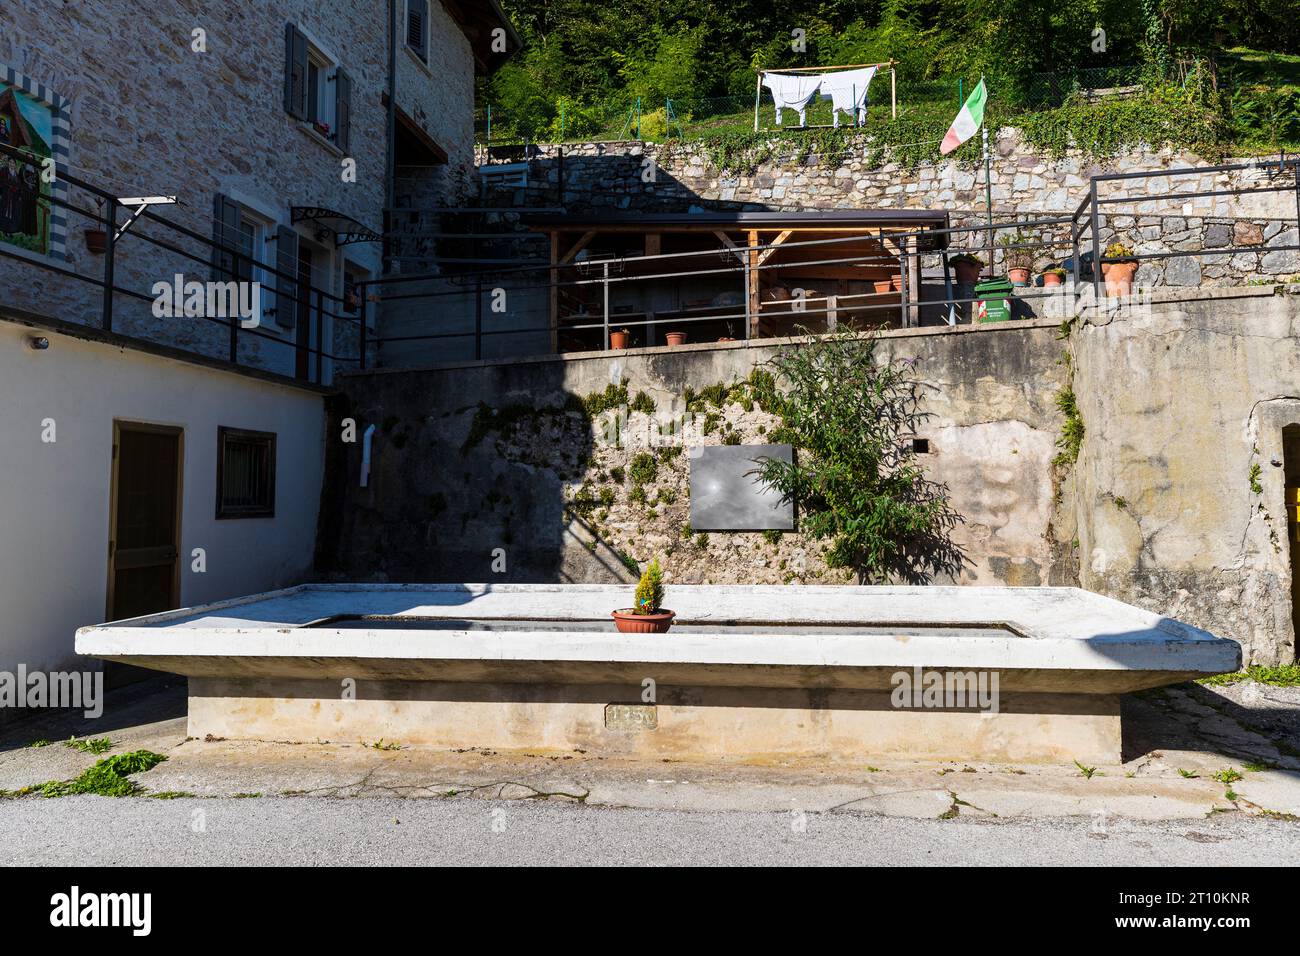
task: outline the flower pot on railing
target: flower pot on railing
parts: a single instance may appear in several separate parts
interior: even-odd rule
[[[1135,262],[1102,263],[1102,269],[1107,295],[1114,296],[1127,296],[1131,294],[1134,278],[1139,264]]]
[[[620,330],[609,332],[610,344],[610,348],[614,350],[619,350],[627,348],[630,333],[626,330]]]
[[[1129,260],[1116,262],[1103,262],[1101,266],[1105,284],[1107,296],[1123,297],[1131,294],[1135,274],[1139,266],[1137,261]]]
[[[90,253],[98,255],[105,253],[107,248],[107,231],[99,229],[85,229],[84,236],[87,248]]]
[[[668,346],[680,346],[685,344],[687,336],[686,332],[675,331],[665,333],[665,338]]]
[[[1104,249],[1101,265],[1101,270],[1106,290],[1108,296],[1123,297],[1131,294],[1135,274],[1139,266],[1139,262],[1135,256],[1135,249],[1127,242],[1117,239]]]

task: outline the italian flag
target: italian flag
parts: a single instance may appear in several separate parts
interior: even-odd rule
[[[963,143],[972,137],[982,124],[987,94],[983,78],[979,83],[966,102],[948,130],[941,144],[940,153],[945,155],[955,150]]]

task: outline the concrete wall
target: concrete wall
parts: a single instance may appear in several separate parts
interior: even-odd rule
[[[105,620],[113,421],[118,419],[184,428],[183,509],[181,524],[181,603],[192,605],[301,582],[309,572],[322,483],[323,401],[319,393],[0,321],[0,382],[4,383],[5,411],[0,418],[0,445],[5,449],[0,507],[0,670],[13,671],[20,662],[31,670],[89,666],[72,654],[75,628]],[[276,517],[215,521],[217,428],[222,425],[277,433]],[[195,547],[206,550],[206,572],[193,573],[189,556]],[[32,334],[48,337],[49,349],[36,352],[26,344]],[[42,441],[44,419],[55,420],[55,442]]]
[[[387,0],[311,3],[295,0],[241,4],[163,0],[143,9],[133,0],[89,0],[72,4],[7,0],[0,37],[0,78],[7,66],[71,101],[70,172],[122,196],[176,195],[182,204],[162,214],[207,238],[213,234],[213,195],[223,193],[273,223],[291,225],[291,206],[326,207],[349,215],[376,231],[383,227],[389,6]],[[397,105],[449,154],[426,199],[439,202],[444,189],[452,200],[472,186],[473,63],[467,39],[437,1],[430,6],[430,66],[419,64],[403,47],[399,52]],[[293,22],[345,69],[353,81],[349,156],[285,112],[283,88],[286,22]],[[97,288],[7,259],[0,260],[7,306],[65,320],[98,323],[100,304]],[[207,281],[211,252],[158,226],[141,228],[199,256],[198,263],[129,238],[117,249],[117,284],[147,294],[154,282],[180,274]],[[153,318],[146,303],[119,296],[116,329],[210,354],[225,354],[228,332],[218,323]],[[344,260],[378,276],[380,244],[358,243],[339,248],[327,239],[313,284],[341,295]],[[241,359],[292,375],[293,347],[244,335]],[[104,257],[88,253],[82,236],[85,218],[72,214],[67,259],[54,264],[100,278]],[[355,354],[355,324],[341,323],[325,345],[339,355]],[[207,33],[207,52],[193,51],[191,31],[200,27]],[[73,189],[70,200],[93,211],[94,199]],[[356,181],[344,181],[343,159],[356,160]],[[291,344],[293,332],[266,325],[275,338]],[[305,239],[315,232],[310,222],[295,227]],[[273,244],[266,246],[264,261],[274,265]]]
[[[657,476],[644,484],[645,501],[636,501],[628,463],[645,449],[647,425],[682,414],[686,390],[742,381],[789,340],[767,340],[750,347],[743,343],[634,350],[623,354],[591,353],[420,370],[349,374],[342,380],[351,404],[334,411],[377,426],[371,487],[358,487],[360,448],[345,445],[330,481],[337,498],[326,517],[338,524],[325,534],[325,569],[343,581],[617,581],[631,578],[621,555],[643,564],[656,554],[663,556],[671,580],[684,583],[845,583],[846,572],[825,567],[820,544],[789,533],[774,541],[758,533],[689,532],[689,457],[679,447],[723,442],[762,443],[780,421],[742,398],[706,408],[674,439],[680,453],[658,452]],[[1051,462],[1060,421],[1053,398],[1065,379],[1056,322],[979,328],[923,329],[885,333],[882,354],[915,360],[932,452],[921,459],[932,478],[949,484],[954,505],[966,520],[953,536],[970,558],[961,583],[1071,584],[1073,563],[1060,557],[1072,533],[1053,520],[1054,490]],[[631,398],[645,391],[656,411],[631,413],[618,443],[607,434],[613,411],[591,420],[572,404],[621,380]],[[505,573],[493,568],[494,549],[504,549]]]
[[[932,477],[949,485],[954,506],[966,519],[954,535],[970,562],[959,583],[1031,585],[1073,582],[1239,641],[1248,662],[1273,663],[1296,659],[1292,596],[1294,526],[1284,503],[1287,485],[1300,486],[1300,440],[1284,448],[1283,428],[1300,424],[1300,362],[1294,345],[1300,328],[1300,286],[1166,292],[1134,307],[1087,312],[1063,341],[1056,320],[1001,326],[900,330],[884,334],[883,353],[914,359],[930,419],[922,430],[933,453],[920,459]],[[622,559],[663,556],[670,580],[694,583],[840,583],[844,574],[826,569],[816,543],[790,533],[773,542],[758,534],[687,534],[689,455],[661,456],[644,501],[633,501],[626,470],[648,418],[632,412],[622,448],[605,440],[600,417],[593,423],[570,404],[623,380],[630,399],[645,390],[660,415],[681,410],[684,391],[742,380],[783,341],[597,353],[346,376],[351,415],[378,425],[373,487],[357,488],[358,451],[339,461],[338,521],[328,541],[326,570],[345,580],[494,580],[493,549],[504,549],[507,580],[630,580]],[[712,431],[687,427],[684,444],[765,441],[777,422],[741,399],[716,410]],[[1067,384],[1074,389],[1086,433],[1077,463],[1053,465],[1063,419],[1054,402]]]
[[[1069,342],[1076,361],[1075,386],[1086,431],[1075,477],[1081,581],[1085,587],[1177,617],[1243,643],[1248,661],[1291,661],[1296,657],[1291,598],[1294,531],[1284,501],[1287,471],[1300,469],[1284,452],[1281,429],[1300,422],[1300,356],[1295,348],[1300,326],[1300,302],[1292,285],[1290,295],[1259,288],[1195,295],[1119,316],[1096,315],[1079,325]]]

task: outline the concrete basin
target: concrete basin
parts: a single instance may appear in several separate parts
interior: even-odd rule
[[[78,630],[75,647],[82,654],[190,676],[190,735],[283,740],[388,740],[442,747],[653,755],[676,759],[808,756],[855,760],[879,754],[971,760],[1120,760],[1119,694],[1237,669],[1242,655],[1237,643],[1120,602],[1073,588],[669,586],[666,603],[679,613],[669,634],[617,634],[608,612],[628,604],[629,588],[615,585],[442,585],[311,585]]]

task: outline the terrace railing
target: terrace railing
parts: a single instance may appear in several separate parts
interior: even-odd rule
[[[98,291],[98,329],[116,333],[118,299],[154,304],[157,294],[123,283],[120,256],[123,249],[146,247],[154,257],[175,256],[179,262],[196,264],[204,278],[216,274],[222,281],[232,281],[254,269],[259,276],[274,280],[277,309],[290,302],[299,316],[307,316],[315,334],[315,344],[273,334],[256,327],[245,327],[237,311],[227,316],[203,314],[168,319],[218,325],[227,329],[226,347],[218,354],[174,343],[187,336],[139,335],[135,337],[209,360],[269,370],[240,356],[241,342],[251,338],[308,355],[307,370],[294,377],[316,384],[325,384],[324,361],[363,365],[366,348],[366,301],[362,294],[356,315],[349,313],[346,298],[305,281],[240,247],[204,235],[154,211],[154,207],[126,206],[115,193],[55,166],[56,178],[99,206],[90,210],[75,198],[65,198],[53,189],[39,201],[67,212],[69,236],[83,229],[102,230],[105,236],[98,274],[59,265],[48,257],[32,255],[0,242],[0,259],[64,277]],[[44,159],[1,143],[0,156],[43,171]],[[339,354],[338,343],[351,338],[356,342],[354,354]],[[325,320],[333,320],[333,344],[326,350]],[[172,274],[156,274],[149,282],[150,291],[156,281],[172,281]],[[340,336],[340,331],[351,328],[353,334]]]

